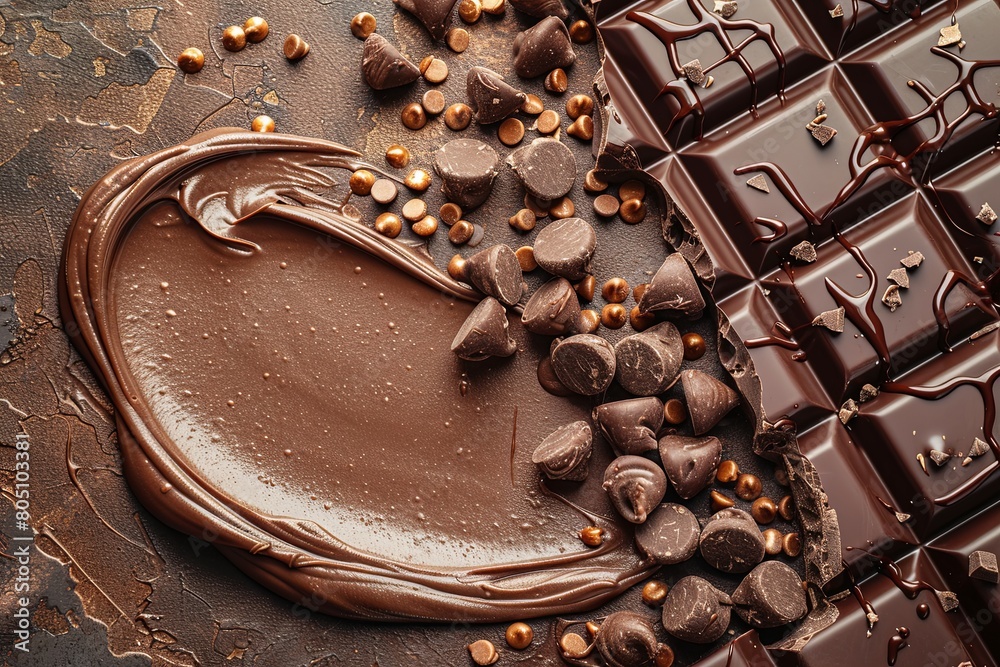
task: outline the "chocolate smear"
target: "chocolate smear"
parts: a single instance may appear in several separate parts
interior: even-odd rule
[[[681,379],[694,435],[702,435],[710,430],[735,407],[741,402],[739,396],[735,391],[719,380],[700,371],[691,369],[681,373]]]
[[[998,569],[997,556],[993,552],[978,550],[972,552],[969,557],[969,577],[995,584],[1000,582],[1000,572]]]
[[[757,174],[746,181],[747,185],[755,189],[768,194],[770,191],[766,179],[763,174]]]
[[[681,314],[690,317],[698,317],[705,307],[705,302],[694,273],[684,256],[676,252],[668,255],[648,285],[638,303],[639,311],[644,314],[655,311],[665,311],[669,314]]]
[[[557,140],[543,137],[534,140],[529,144],[511,153],[506,161],[528,192],[539,200],[550,201],[558,199],[569,193],[573,186],[577,173],[576,161],[570,149]]]
[[[907,256],[900,260],[900,264],[901,264],[908,269],[916,268],[920,266],[924,259],[924,255],[918,251],[910,251]]]
[[[595,641],[597,650],[608,667],[631,667],[652,666],[657,657],[665,653],[672,653],[669,648],[658,641],[655,630],[647,618],[634,612],[620,611],[611,614],[602,622]]]
[[[909,288],[910,282],[906,269],[899,267],[891,270],[886,278],[893,282],[901,288]]]
[[[898,285],[892,284],[887,287],[881,299],[882,303],[890,309],[890,312],[893,312],[902,305],[902,299],[899,290],[900,289]]]
[[[554,16],[564,20],[569,17],[569,11],[561,0],[508,0],[509,4],[517,10],[534,17],[539,18],[545,18],[550,16]]]
[[[480,361],[492,357],[509,357],[517,351],[517,345],[508,333],[509,325],[504,307],[494,298],[488,296],[479,303],[468,316],[453,341],[451,347],[452,351],[460,358],[469,361]]]
[[[665,630],[676,638],[698,644],[708,644],[716,641],[725,633],[729,625],[732,603],[731,597],[701,577],[689,576],[683,578],[674,585],[668,593],[662,609],[662,622]]]
[[[474,66],[467,72],[466,87],[469,104],[475,113],[479,124],[491,124],[504,119],[519,109],[527,99],[526,94],[516,89],[504,81],[501,75],[487,68],[479,66]]]
[[[631,455],[624,455],[611,462],[605,472],[603,486],[617,512],[628,521],[635,524],[644,523],[652,510],[660,504],[666,492],[667,480],[663,470],[653,462],[643,457]]]
[[[712,436],[692,437],[677,435],[667,435],[659,440],[658,449],[666,475],[676,493],[684,500],[691,499],[710,484],[721,461],[722,445],[718,438]]]
[[[639,396],[651,396],[663,393],[677,381],[684,355],[684,347],[680,333],[674,325],[668,322],[661,322],[642,332],[624,337],[614,347],[617,360],[617,381],[629,393]]]
[[[842,306],[833,310],[825,311],[816,316],[812,321],[812,326],[821,326],[826,328],[833,332],[840,333],[844,331],[845,319],[845,310]]]
[[[572,281],[581,280],[591,272],[591,260],[596,248],[597,239],[594,228],[587,222],[575,216],[554,221],[541,230],[537,235],[534,244],[534,257],[539,266],[551,274],[566,278]]]
[[[523,288],[523,279],[519,261],[511,248],[504,244],[498,244],[473,254],[467,261],[469,279],[472,285],[488,296],[494,297],[505,305],[515,305],[521,297]]]
[[[364,78],[370,87],[376,90],[384,90],[410,84],[419,78],[420,74],[419,68],[403,56],[385,37],[378,33],[373,33],[364,41],[361,69]]]
[[[804,240],[791,248],[789,252],[790,256],[799,261],[806,263],[816,262],[817,256],[816,248],[811,242]]]
[[[780,561],[770,560],[757,565],[743,580],[732,594],[732,600],[736,613],[748,624],[759,629],[776,627],[794,622],[805,616],[808,611],[806,596],[800,577],[792,568]]]
[[[649,516],[646,522],[636,528],[635,537],[638,548],[649,558],[661,565],[672,565],[686,561],[697,552],[701,529],[697,519],[693,512],[682,505],[671,503],[665,503],[656,508]]]
[[[442,179],[442,191],[448,199],[462,207],[463,211],[468,211],[484,203],[492,191],[494,181],[498,173],[499,158],[495,150],[483,142],[472,139],[455,139],[443,145],[435,152],[434,159],[435,171]]]
[[[589,474],[589,463],[592,452],[592,431],[587,422],[580,420],[560,427],[544,439],[533,452],[531,459],[548,478],[572,481],[584,481]]]
[[[601,432],[619,454],[639,455],[657,449],[656,435],[664,420],[664,405],[657,397],[645,397],[606,403],[596,407],[593,414],[594,420]]]
[[[393,0],[395,4],[411,13],[420,21],[435,40],[443,38],[447,32],[452,10],[457,0]]]
[[[542,285],[531,296],[525,306],[522,315],[522,323],[528,331],[542,335],[557,336],[567,334],[575,330],[580,321],[581,309],[576,293],[571,283],[564,278],[558,277]]]
[[[614,379],[616,362],[613,346],[602,338],[591,334],[578,334],[569,337],[556,344],[551,353],[553,368],[557,376],[564,386],[575,393],[590,396],[599,394],[606,390]]]
[[[708,564],[721,571],[729,573],[747,573],[763,560],[765,553],[765,541],[754,519],[745,511],[735,508],[727,508],[715,513],[704,525],[699,544],[701,555]]]
[[[533,78],[549,72],[557,68],[567,68],[577,60],[568,30],[561,19],[555,16],[550,16],[541,20],[534,26],[518,34],[513,43],[514,68],[517,75],[523,78]]]
[[[976,219],[987,226],[992,225],[998,218],[997,214],[987,201],[985,202],[976,216]]]

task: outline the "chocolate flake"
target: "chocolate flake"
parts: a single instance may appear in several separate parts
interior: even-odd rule
[[[810,129],[810,131],[813,137],[823,146],[824,146],[836,136],[837,130],[831,126],[825,125],[817,125]]]
[[[694,437],[675,435],[669,435],[660,439],[658,445],[659,454],[668,479],[679,497],[685,500],[691,499],[705,488],[712,480],[721,461],[722,445],[718,438],[712,436]]]
[[[975,340],[992,332],[1000,328],[1000,320],[997,320],[983,327],[970,335],[970,340]]]
[[[790,249],[789,253],[793,258],[805,263],[811,263],[816,261],[817,257],[817,252],[815,247],[810,241],[804,240]]]
[[[600,394],[609,387],[615,376],[616,361],[613,346],[602,338],[591,334],[577,334],[564,339],[555,346],[551,354],[553,368],[557,376],[565,387],[578,394],[589,396]]]
[[[940,35],[937,44],[940,47],[945,47],[957,44],[962,41],[962,35],[957,22],[940,29]]]
[[[687,79],[696,85],[702,84],[707,79],[699,59],[695,59],[681,66]]]
[[[513,43],[514,69],[517,75],[523,78],[534,78],[558,68],[567,68],[576,61],[576,56],[567,27],[561,19],[555,16],[550,16],[541,20],[534,26],[518,34]]]
[[[915,457],[917,461],[925,475],[929,476],[930,474],[927,467],[926,458],[922,453],[918,452]]]
[[[569,12],[561,0],[508,0],[511,6],[524,13],[537,18],[544,18],[550,16],[556,16],[561,19],[565,20],[569,16]]]
[[[887,277],[887,279],[893,282],[901,288],[909,288],[910,284],[908,274],[905,268],[895,268],[890,271]]]
[[[833,9],[829,10],[829,13],[832,18],[840,18],[844,16],[844,11],[842,5],[838,3]]]
[[[671,503],[666,503],[658,507],[650,514],[645,523],[636,528],[635,534],[636,544],[640,551],[655,562],[662,565],[673,565],[686,561],[697,552],[701,528],[693,512],[682,505]]]
[[[902,301],[898,285],[893,284],[887,287],[881,299],[882,303],[889,308],[891,312],[902,305]]]
[[[419,68],[403,56],[385,37],[378,33],[373,33],[364,41],[361,69],[364,78],[371,88],[378,90],[384,90],[409,84],[418,79],[420,75]]]
[[[939,467],[944,465],[952,458],[951,454],[935,449],[931,449],[928,453],[928,457],[933,463]]]
[[[794,622],[805,616],[808,611],[806,596],[800,577],[791,567],[779,561],[770,560],[757,565],[744,579],[732,594],[732,600],[736,613],[751,626],[760,629],[777,627]]]
[[[729,625],[732,603],[731,598],[706,580],[695,576],[681,578],[668,592],[662,611],[662,623],[666,631],[676,638],[694,643],[707,644],[714,642],[724,635]]]
[[[594,409],[593,418],[604,437],[611,443],[617,453],[639,455],[656,449],[658,445],[656,435],[664,420],[664,406],[661,400],[654,396],[616,401],[603,404]]]
[[[1000,582],[1000,571],[998,571],[997,555],[988,551],[978,550],[972,552],[969,557],[969,577],[995,584]]]
[[[873,399],[879,395],[879,389],[870,383],[865,383],[862,387],[860,391],[858,402],[863,403]]]
[[[508,357],[516,352],[517,346],[508,333],[509,327],[505,309],[495,298],[488,296],[479,303],[468,316],[452,342],[451,349],[459,358],[470,361],[481,361],[493,356]]]
[[[532,294],[525,306],[522,315],[522,323],[528,331],[541,335],[557,336],[566,334],[576,330],[580,320],[581,310],[577,295],[571,283],[564,278],[558,277],[544,284]]]
[[[769,188],[766,180],[763,174],[757,174],[746,181],[747,185],[755,189],[765,193],[769,193]]]
[[[596,232],[590,224],[581,218],[571,217],[552,222],[537,234],[534,244],[534,257],[539,266],[549,273],[566,278],[572,281],[581,280],[591,272],[591,260],[595,251],[597,241]]]
[[[589,474],[589,463],[592,452],[592,428],[584,421],[577,421],[562,426],[545,438],[532,454],[531,460],[550,479],[558,479],[570,481],[584,481]]]
[[[615,351],[617,362],[616,376],[620,385],[629,393],[639,396],[651,396],[663,393],[676,382],[684,356],[684,347],[682,339],[676,327],[668,322],[662,322],[642,332],[625,337],[615,344]]]
[[[907,256],[900,260],[900,264],[909,269],[919,267],[925,258],[922,253],[918,251],[910,251]]]
[[[821,326],[826,328],[833,332],[840,333],[844,331],[845,321],[845,310],[842,306],[836,309],[822,312],[812,320],[812,326]]]
[[[667,256],[663,263],[651,280],[638,303],[639,311],[644,314],[654,311],[673,311],[692,317],[699,316],[705,307],[705,302],[700,290],[696,277],[684,256],[676,252]]]
[[[856,402],[852,399],[847,399],[839,409],[838,416],[841,422],[845,425],[852,419],[858,415],[858,407]]]
[[[628,521],[635,524],[640,524],[645,522],[650,512],[660,504],[666,492],[667,482],[664,472],[658,465],[643,457],[627,455],[613,460],[605,472],[603,486],[617,512]]]
[[[738,3],[732,0],[715,0],[713,12],[720,15],[722,18],[727,19],[731,18],[738,11]]]
[[[741,402],[739,396],[735,391],[719,380],[700,371],[691,369],[681,373],[681,379],[694,435],[702,435],[711,429],[736,406]]]
[[[494,181],[499,172],[499,157],[494,149],[483,142],[473,139],[455,139],[441,146],[434,154],[434,167],[442,182],[442,191],[449,200],[459,205],[466,212],[484,203],[491,193]]]
[[[993,224],[998,219],[998,215],[993,209],[988,202],[984,202],[979,213],[977,214],[976,219],[988,226]]]
[[[468,71],[466,82],[466,90],[470,106],[476,114],[477,119],[480,124],[491,124],[504,119],[519,109],[528,98],[525,93],[516,89],[504,81],[501,75],[485,67],[475,66]]]
[[[474,286],[486,295],[494,297],[506,305],[514,305],[519,301],[523,290],[523,280],[519,262],[513,250],[505,244],[498,244],[480,251],[467,260],[469,280]]]
[[[577,172],[577,164],[571,150],[556,139],[543,137],[534,140],[529,144],[511,153],[506,161],[528,192],[539,200],[548,201],[556,200],[568,194],[574,185]]]
[[[434,39],[440,39],[445,36],[450,19],[452,10],[457,0],[393,0],[395,4],[413,14],[425,27]]]

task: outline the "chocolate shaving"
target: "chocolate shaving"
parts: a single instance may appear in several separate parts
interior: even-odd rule
[[[746,181],[746,184],[751,187],[762,192],[769,193],[769,187],[765,178],[762,174],[757,174]]]
[[[998,216],[988,202],[984,202],[979,213],[977,214],[976,219],[987,226],[993,224],[998,218]]]
[[[825,311],[816,316],[811,322],[812,326],[822,326],[834,332],[840,333],[844,331],[845,321],[845,310],[842,306],[833,310]]]
[[[805,263],[811,263],[816,261],[817,257],[817,252],[815,247],[810,241],[804,240],[791,248],[789,252],[791,257]]]

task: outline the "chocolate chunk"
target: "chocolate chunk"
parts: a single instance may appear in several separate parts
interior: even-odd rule
[[[990,447],[986,442],[976,436],[968,454],[969,457],[976,458],[985,454],[990,451]]]
[[[822,124],[828,119],[828,115],[825,113],[819,113],[813,120],[806,124],[806,129],[810,131],[815,129]]]
[[[823,99],[819,99],[816,104],[815,109],[817,116],[825,114],[827,107],[825,102]]]
[[[738,9],[738,3],[732,0],[715,0],[713,12],[722,16],[722,18],[727,19],[735,15]]]
[[[962,34],[958,24],[954,23],[940,29],[937,46],[941,47],[945,47],[958,44],[962,41]]]
[[[658,564],[671,565],[686,561],[696,553],[701,529],[697,519],[691,511],[682,505],[670,503],[666,503],[661,505],[650,514],[645,523],[637,527],[635,533],[636,543],[640,551]]]
[[[522,295],[523,281],[519,262],[513,251],[506,244],[498,244],[476,253],[467,260],[468,274],[471,284],[485,294],[494,297],[506,305],[515,305]]]
[[[613,380],[615,372],[615,355],[611,344],[602,338],[591,334],[577,334],[564,339],[555,346],[551,354],[553,368],[557,376],[565,387],[576,393],[589,396],[598,394],[606,390]]]
[[[992,225],[998,218],[997,214],[993,209],[988,202],[987,202],[982,205],[980,212],[976,215],[976,219],[987,226]]]
[[[739,395],[732,389],[720,381],[700,371],[694,370],[688,370],[681,373],[681,379],[694,434],[702,435],[712,428],[736,406],[740,403]]]
[[[845,310],[842,306],[833,310],[825,311],[816,316],[812,321],[812,326],[822,326],[834,332],[840,333],[844,331],[845,317]]]
[[[887,279],[893,282],[901,288],[909,288],[910,283],[907,271],[905,268],[895,268],[890,271],[887,277]]]
[[[925,258],[922,253],[918,251],[914,252],[910,251],[907,256],[900,260],[900,264],[909,269],[919,267]]]
[[[626,455],[613,460],[605,472],[603,486],[615,508],[621,516],[631,523],[640,524],[645,522],[649,513],[661,502],[666,492],[667,481],[663,470],[650,460],[639,456]]]
[[[847,399],[840,408],[838,412],[838,416],[841,422],[846,425],[850,420],[857,416],[859,411],[856,402],[852,399]]]
[[[791,567],[779,561],[769,560],[758,565],[748,574],[732,594],[732,600],[736,613],[751,626],[760,629],[777,627],[794,622],[805,616],[808,611],[806,596],[799,576]]]
[[[699,544],[702,557],[711,566],[721,571],[729,573],[747,573],[763,560],[765,552],[765,542],[760,530],[751,515],[744,511],[736,508],[728,508],[715,513],[704,525]]]
[[[545,438],[532,454],[531,459],[548,478],[572,481],[582,481],[587,478],[592,450],[592,428],[584,421],[577,421],[562,426]]]
[[[838,3],[833,9],[829,10],[829,13],[832,18],[840,18],[844,16],[844,11],[842,5]]]
[[[718,438],[712,436],[696,437],[689,437],[678,435],[667,435],[659,440],[658,449],[666,475],[676,493],[683,499],[687,500],[692,498],[704,489],[712,480],[721,461],[722,446]]]
[[[604,436],[612,445],[618,453],[638,455],[657,449],[656,433],[664,422],[664,405],[657,397],[646,397],[605,403],[595,408],[593,416],[595,422]]]
[[[680,253],[671,253],[664,261],[648,285],[638,303],[639,311],[644,314],[654,311],[665,311],[669,314],[677,313],[696,318],[705,309],[705,302],[694,273],[687,261]]]
[[[867,383],[862,386],[859,395],[858,403],[863,403],[873,399],[879,395],[879,389],[871,384]]]
[[[684,346],[677,328],[669,322],[662,322],[644,331],[623,338],[614,346],[617,362],[617,381],[628,392],[638,396],[650,396],[662,393],[674,384],[678,377],[684,356]]]
[[[881,299],[882,303],[890,309],[890,312],[894,312],[896,308],[900,307],[902,304],[902,299],[900,294],[898,285],[893,284],[887,287]]]
[[[824,146],[836,136],[837,130],[830,126],[826,125],[814,125],[810,128],[810,132],[815,139],[823,146]]]
[[[550,273],[571,280],[581,280],[591,272],[591,259],[595,251],[597,239],[595,231],[589,223],[579,218],[571,217],[552,222],[537,234],[534,244],[534,257],[539,266]]]
[[[732,602],[729,596],[704,579],[696,576],[689,576],[681,579],[668,592],[662,610],[662,622],[665,630],[676,638],[698,644],[707,644],[717,641],[726,631],[729,624]]]
[[[514,69],[518,76],[525,78],[533,78],[547,73],[556,68],[565,68],[573,64],[576,59],[568,29],[561,19],[555,16],[550,16],[541,20],[534,26],[518,34],[513,42]]]
[[[374,90],[382,90],[402,86],[413,82],[421,75],[417,66],[404,57],[385,37],[378,33],[373,33],[364,41],[361,69],[364,79]]]
[[[931,449],[928,453],[928,457],[933,463],[939,467],[944,465],[952,458],[951,454],[935,449]]]
[[[450,20],[452,10],[457,0],[393,0],[395,4],[413,14],[425,27],[434,39],[440,39],[445,36]]]
[[[996,584],[1000,582],[1000,572],[998,572],[997,556],[991,552],[978,550],[972,552],[969,557],[969,577]]]
[[[699,59],[695,59],[682,65],[682,69],[687,79],[692,83],[696,85],[700,85],[707,79]]]
[[[817,257],[817,253],[815,247],[811,242],[805,240],[792,247],[789,253],[793,258],[805,263],[811,263],[816,261]]]
[[[538,18],[544,18],[550,16],[554,16],[564,20],[569,17],[569,11],[561,0],[508,0],[510,5],[516,9],[529,15]]]
[[[766,179],[763,174],[757,174],[746,181],[747,185],[755,189],[768,194],[770,191]]]
[[[517,345],[509,335],[507,318],[505,309],[495,298],[488,296],[479,303],[466,319],[452,343],[451,349],[459,358],[470,361],[481,361],[493,356],[506,357],[513,355],[517,349]]]
[[[541,335],[558,336],[574,331],[580,320],[581,310],[576,293],[568,280],[560,277],[545,283],[534,292],[525,305],[522,315],[522,323],[528,331]]]
[[[466,81],[469,104],[476,114],[477,119],[480,124],[490,124],[502,120],[519,109],[525,102],[527,98],[525,94],[506,83],[498,73],[484,67],[476,66],[469,70]]]
[[[442,180],[442,191],[448,199],[460,205],[464,211],[468,211],[482,204],[490,195],[498,170],[499,158],[495,150],[483,142],[472,139],[455,139],[441,146],[435,153],[435,170]]]
[[[506,161],[528,192],[539,200],[550,201],[563,197],[572,189],[577,173],[577,165],[571,150],[555,138],[538,138],[527,145],[511,153]]]
[[[672,651],[666,645],[659,643],[655,630],[647,618],[634,612],[621,611],[610,614],[603,622],[595,640],[596,648],[608,667],[629,667],[652,666],[659,656],[666,654],[672,655]],[[658,664],[672,664],[665,658],[660,658]]]

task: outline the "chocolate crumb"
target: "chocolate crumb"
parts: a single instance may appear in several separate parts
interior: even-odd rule
[[[838,415],[841,422],[846,425],[849,421],[858,415],[858,407],[856,402],[853,399],[849,399],[844,402],[839,410]]]
[[[992,583],[1000,583],[1000,572],[998,569],[997,556],[993,552],[978,550],[972,552],[969,557],[969,577]]]
[[[905,268],[895,268],[889,272],[887,279],[893,282],[901,288],[909,288],[910,283],[908,274]]]
[[[811,263],[816,261],[817,257],[817,252],[815,247],[810,241],[804,240],[790,249],[789,253],[791,257],[805,263]]]
[[[839,18],[844,16],[844,12],[843,8],[841,4],[837,4],[833,9],[829,10],[829,13],[832,18]]]
[[[885,291],[881,299],[883,304],[889,307],[890,311],[893,312],[902,305],[902,300],[899,291],[899,285],[889,285]]]
[[[980,211],[975,218],[985,225],[991,225],[998,219],[998,215],[993,209],[987,201],[982,206]]]
[[[865,383],[862,387],[860,391],[858,402],[863,403],[873,399],[879,395],[879,389],[870,383]]]
[[[815,109],[817,116],[825,114],[827,107],[825,102],[823,99],[819,99],[816,104]]]
[[[818,125],[809,130],[813,136],[823,147],[836,136],[837,130],[827,125]]]
[[[973,460],[987,453],[990,449],[989,445],[984,441],[977,437],[975,437],[967,457],[963,461],[962,465],[967,466],[972,463]]]
[[[746,181],[747,185],[755,189],[765,193],[769,193],[769,187],[763,174],[758,174]]]
[[[926,458],[923,454],[918,452],[915,457],[917,461],[925,475],[929,476],[929,472],[927,467]]]
[[[910,251],[907,256],[900,260],[900,264],[909,269],[919,267],[925,258],[922,253],[918,251]]]
[[[550,479],[559,479],[571,481],[584,481],[589,473],[589,463],[592,452],[592,432],[590,426],[584,421],[577,421],[562,426],[545,438],[532,454],[531,461]]]
[[[845,321],[845,310],[842,306],[833,310],[825,311],[816,316],[812,321],[812,326],[821,326],[826,328],[833,332],[840,333],[844,331]]]
[[[738,3],[732,0],[715,0],[713,12],[720,15],[722,18],[727,19],[735,15],[738,9]]]

